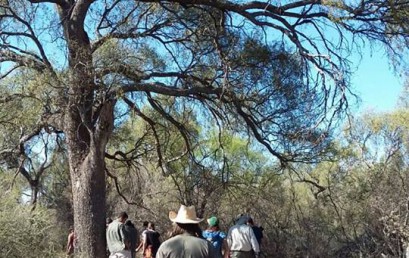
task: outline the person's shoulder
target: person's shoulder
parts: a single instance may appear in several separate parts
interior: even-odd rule
[[[253,229],[254,228],[246,224],[242,224],[241,226],[240,224],[240,229],[243,230],[250,231],[254,232]]]
[[[233,225],[228,229],[231,230],[232,230],[236,228],[238,228],[242,225],[235,224]]]
[[[206,237],[210,237],[212,234],[212,232],[208,230],[204,230],[203,232],[202,230],[202,236],[206,238]]]
[[[162,247],[164,244],[165,248],[167,246],[173,246],[175,242],[178,242],[182,240],[180,240],[181,236],[182,235],[176,235],[178,236],[174,236],[164,241],[161,245]]]

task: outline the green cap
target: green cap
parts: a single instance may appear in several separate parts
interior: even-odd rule
[[[211,216],[213,217],[210,217],[207,221],[210,227],[211,226],[217,226],[219,222],[217,218],[215,216]]]

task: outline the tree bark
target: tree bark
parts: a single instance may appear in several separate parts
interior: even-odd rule
[[[68,98],[68,104],[66,108],[64,130],[67,142],[73,198],[74,222],[74,230],[78,239],[76,249],[77,257],[93,257],[98,258],[106,256],[105,226],[106,208],[106,183],[104,154],[109,137],[113,129],[115,100],[109,97],[109,93],[104,92],[105,88],[98,88],[94,81],[94,73],[92,53],[89,38],[83,27],[86,11],[92,1],[78,0],[71,8],[62,8],[61,19],[64,25],[64,34],[67,41],[69,65]]]
[[[78,244],[76,250],[80,257],[106,257],[105,227],[106,209],[106,180],[104,155],[106,146],[110,135],[113,129],[113,112],[116,101],[107,101],[100,110],[98,121],[91,131],[75,129],[81,126],[83,120],[79,120],[74,111],[66,120],[67,136],[67,141],[69,156],[70,172],[72,185],[74,217],[74,229],[78,238]],[[89,140],[87,145],[81,141]]]
[[[92,147],[89,153],[83,162],[77,167],[71,167],[70,171],[71,173],[74,210],[74,221],[75,229],[78,239],[77,251],[81,257],[105,257],[106,253],[105,236],[105,213],[106,209],[105,192],[105,183],[104,162],[103,157],[99,151]]]

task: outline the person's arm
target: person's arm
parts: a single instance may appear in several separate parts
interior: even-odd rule
[[[224,250],[224,258],[229,258],[230,256],[230,251],[232,242],[231,229],[231,227],[228,232],[227,237],[223,240]]]
[[[223,257],[225,258],[229,258],[230,254],[230,248],[228,246],[227,240],[225,239],[223,239],[222,250],[223,248],[223,255],[224,253]]]
[[[140,241],[139,245],[138,246],[135,251],[136,252],[137,252],[141,249],[143,245],[143,241]]]
[[[143,242],[142,250],[142,254],[144,254],[144,256],[147,249],[147,242],[145,239]]]
[[[119,232],[122,242],[123,245],[125,249],[128,247],[127,239],[127,235],[125,233],[125,229],[124,224],[120,224],[119,227]]]
[[[137,252],[142,249],[144,241],[145,235],[146,232],[144,230],[141,235],[140,242],[136,250],[136,252]]]
[[[142,253],[144,256],[147,248],[147,236],[148,238],[147,233],[146,231],[143,235],[142,249]]]

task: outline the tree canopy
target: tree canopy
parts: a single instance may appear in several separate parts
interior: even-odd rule
[[[406,16],[408,5],[406,1],[288,1],[277,3],[266,1],[214,1],[190,0],[162,1],[109,0],[99,1],[77,0],[0,0],[0,104],[2,111],[0,129],[6,136],[1,141],[1,165],[15,169],[27,179],[33,191],[35,201],[42,175],[59,156],[53,153],[66,152],[72,185],[75,228],[82,240],[81,250],[90,257],[100,257],[104,249],[104,230],[105,212],[107,160],[115,160],[130,166],[136,164],[143,153],[155,159],[164,176],[174,173],[174,163],[188,156],[195,165],[204,165],[201,158],[207,154],[196,150],[207,130],[197,130],[215,125],[220,134],[227,129],[256,140],[284,167],[291,162],[314,163],[323,158],[331,146],[331,129],[347,111],[350,92],[349,78],[351,71],[348,56],[367,43],[382,44],[396,61],[407,53],[408,26]],[[133,144],[123,145],[121,149],[109,149],[109,141],[130,118],[145,125]],[[175,131],[183,141],[175,141],[170,131]],[[224,150],[223,141],[219,140],[218,150]],[[36,146],[42,150],[39,155]]]

